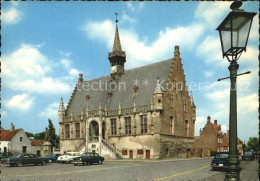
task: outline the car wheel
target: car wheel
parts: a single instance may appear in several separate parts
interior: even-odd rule
[[[65,161],[62,161],[62,164],[65,164]]]
[[[41,165],[45,166],[46,164],[46,162],[44,161],[42,161]]]
[[[85,160],[83,163],[84,166],[87,166],[87,162]]]
[[[23,163],[22,162],[18,162],[17,165],[18,167],[22,167],[23,165]]]
[[[77,166],[77,163],[74,163],[74,166]]]

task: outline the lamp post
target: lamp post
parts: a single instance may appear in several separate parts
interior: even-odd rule
[[[241,55],[242,52],[246,50],[247,43],[253,18],[257,13],[246,12],[241,9],[239,9],[242,4],[242,1],[236,1],[231,4],[230,8],[233,9],[232,10],[219,26],[216,30],[220,31],[219,32],[222,50],[223,58],[226,57],[230,63],[228,68],[230,72],[231,85],[230,94],[230,103],[229,126],[229,146],[228,169],[225,177],[225,181],[231,181],[240,180],[238,164],[239,164],[237,149],[237,96],[236,85],[237,71],[239,67],[237,61]]]

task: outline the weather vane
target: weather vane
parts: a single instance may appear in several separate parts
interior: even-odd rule
[[[118,23],[118,22],[117,18],[118,14],[119,13],[115,12],[116,18],[116,23]]]

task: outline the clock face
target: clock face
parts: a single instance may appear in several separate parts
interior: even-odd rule
[[[111,74],[114,73],[118,72],[117,71],[117,66],[112,66],[111,69]]]

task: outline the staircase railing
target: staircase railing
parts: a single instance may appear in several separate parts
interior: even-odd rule
[[[102,138],[101,137],[102,143],[103,145],[107,147],[110,151],[114,153],[118,159],[122,159],[121,153],[117,150],[115,146],[114,146],[108,141]]]
[[[78,152],[86,145],[86,140],[82,143],[77,147],[76,147],[75,151]]]

